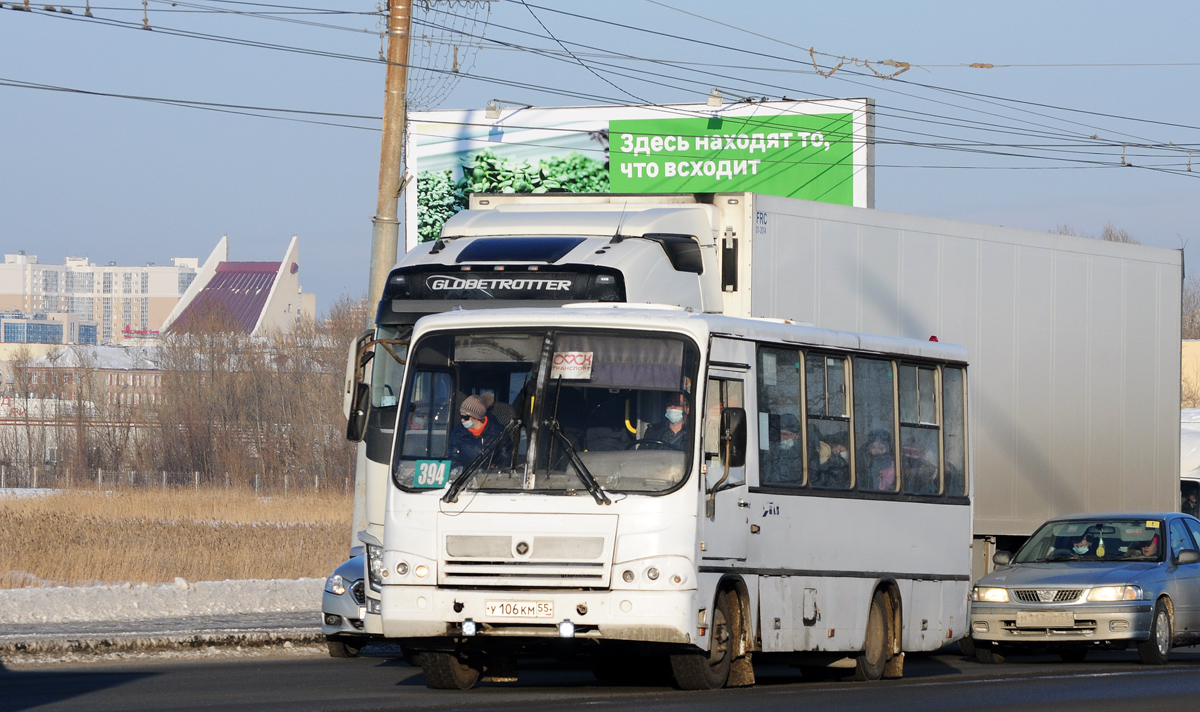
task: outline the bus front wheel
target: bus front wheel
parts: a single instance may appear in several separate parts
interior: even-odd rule
[[[479,680],[481,671],[479,667],[461,659],[453,653],[437,652],[427,652],[421,655],[421,665],[429,687],[436,689],[466,690],[472,688]]]
[[[713,613],[710,635],[710,650],[706,652],[675,654],[671,655],[672,672],[680,688],[686,690],[710,690],[724,687],[728,679],[739,633],[735,628],[735,619],[733,615],[733,606],[737,605],[736,593],[729,591],[723,591],[717,595]]]

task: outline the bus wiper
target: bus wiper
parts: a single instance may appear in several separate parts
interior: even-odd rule
[[[604,492],[602,488],[583,462],[567,436],[562,430],[557,418],[545,420],[545,424],[550,432],[562,443],[571,464],[576,471],[578,476],[588,491],[600,505],[610,505],[611,501]]]
[[[442,499],[445,503],[455,503],[459,494],[476,472],[489,460],[500,444],[509,440],[514,432],[521,426],[521,419],[513,418],[504,428],[498,436],[482,448],[480,452],[462,471],[451,483]]]

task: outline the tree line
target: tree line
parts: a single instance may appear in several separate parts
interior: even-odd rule
[[[20,352],[10,365],[4,396],[8,411],[0,424],[0,467],[7,486],[66,487],[124,485],[143,486],[236,486],[276,492],[291,488],[350,490],[354,484],[355,446],[344,439],[345,421],[341,408],[346,349],[367,320],[366,302],[343,297],[319,320],[254,338],[246,334],[232,314],[220,306],[163,335],[157,345],[141,348],[139,355],[153,362],[158,368],[116,374],[84,347],[75,347],[77,358],[56,368],[50,358],[36,359]]]

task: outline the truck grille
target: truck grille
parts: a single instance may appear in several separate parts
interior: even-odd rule
[[[1078,599],[1082,592],[1082,589],[1015,589],[1014,594],[1018,600],[1023,602],[1040,603],[1061,603],[1072,602]]]

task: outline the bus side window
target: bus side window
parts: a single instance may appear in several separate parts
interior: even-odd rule
[[[744,388],[743,381],[712,378],[708,382],[706,390],[704,430],[704,458],[709,468],[709,474],[711,478],[715,468],[724,469],[724,453],[721,449],[720,429],[721,415],[725,407],[744,408]],[[738,484],[732,473],[728,484]],[[744,473],[737,476],[744,478]]]
[[[759,483],[766,485],[803,485],[802,446],[802,430],[800,424],[800,390],[801,354],[794,350],[763,347],[759,349],[758,390],[758,417]]]
[[[942,427],[945,494],[952,496],[963,496],[967,494],[966,479],[967,466],[966,451],[966,419],[965,374],[962,368],[946,366],[942,368]]]
[[[879,359],[855,358],[853,364],[853,388],[855,451],[855,470],[858,489],[866,491],[896,492],[898,486],[894,423],[894,379],[892,362]]]
[[[940,494],[942,486],[936,380],[937,369],[932,367],[901,364],[898,368],[898,382],[900,421],[900,446],[901,484],[904,492],[912,494]]]
[[[845,357],[808,353],[805,358],[805,375],[807,430],[807,450],[809,481],[814,488],[837,489],[849,489],[852,485],[850,454],[850,427],[847,379],[848,371]]]

